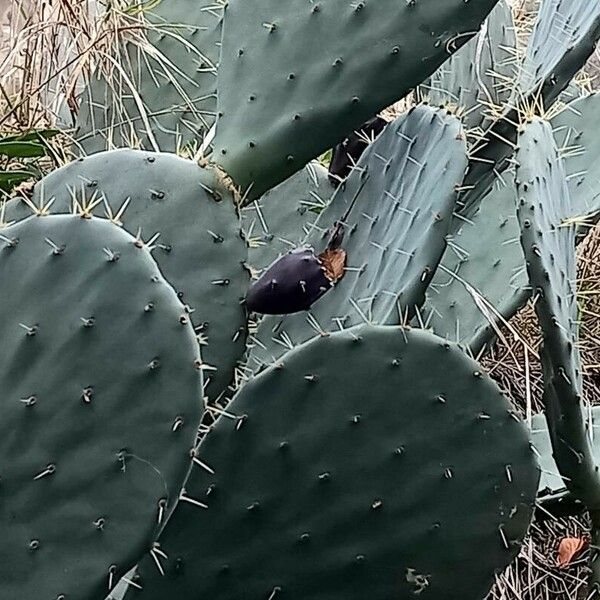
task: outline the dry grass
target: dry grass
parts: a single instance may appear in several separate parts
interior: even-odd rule
[[[41,162],[42,174],[69,162],[74,158],[75,141],[72,137],[82,94],[93,73],[101,73],[114,98],[132,97],[136,100],[141,120],[150,132],[147,108],[136,90],[127,48],[133,45],[144,55],[151,55],[165,77],[177,78],[177,69],[148,42],[147,34],[157,27],[148,23],[145,11],[153,8],[156,0],[140,0],[133,7],[130,0],[0,0],[0,134],[19,134],[41,129],[58,128],[64,133],[48,142],[50,160]],[[114,113],[126,123],[131,120],[120,105],[115,107]],[[18,169],[20,165],[14,162],[10,167]],[[137,143],[132,139],[130,146],[135,147]],[[158,151],[158,145],[154,142],[154,149]]]
[[[91,10],[88,2],[58,2],[51,5],[33,0],[15,0],[4,12],[2,44],[0,48],[0,91],[2,95],[2,110],[0,114],[0,130],[25,131],[35,128],[44,128],[57,125],[70,112],[78,78],[88,65],[91,38],[89,14]]]
[[[585,519],[570,517],[568,518],[537,521],[532,524],[529,535],[516,560],[497,580],[495,585],[487,600],[580,600],[588,598],[586,580],[588,551],[584,552],[567,568],[557,567],[558,542],[565,537],[579,537],[587,533],[588,525]],[[596,596],[591,594],[590,600]]]
[[[153,7],[152,1],[141,2],[140,8],[131,8],[129,0],[57,0],[51,3],[39,0],[9,0],[10,4],[0,9],[0,26],[3,34],[0,40],[0,131],[23,132],[34,128],[59,127],[66,130],[74,125],[78,110],[78,100],[92,72],[101,72],[107,81],[130,82],[126,45],[131,43],[143,51],[151,52],[146,35],[151,26],[145,18],[145,10]],[[137,91],[131,85],[128,89],[121,87],[114,90],[116,99],[126,93],[136,97]],[[143,118],[143,103],[139,101]],[[160,62],[161,57],[154,57]]]
[[[114,10],[104,14],[97,0],[59,0],[50,3],[37,0],[0,0],[0,111],[0,131],[4,134],[18,134],[40,129],[59,128],[65,133],[48,141],[50,160],[41,162],[40,166],[52,170],[70,161],[72,139],[68,131],[73,125],[77,107],[76,96],[98,57],[120,43],[123,33],[120,22],[113,18]]]
[[[511,319],[510,323],[516,336],[506,332],[505,341],[498,343],[490,354],[482,359],[483,364],[504,390],[515,406],[524,417],[543,410],[542,397],[542,370],[537,351],[541,341],[541,337],[532,301]],[[580,325],[580,347],[584,385],[584,398],[593,405],[600,405],[600,224],[594,227],[578,248],[577,282]]]

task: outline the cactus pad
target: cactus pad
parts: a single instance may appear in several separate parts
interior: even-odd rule
[[[121,220],[128,231],[147,240],[160,233],[154,244],[153,256],[183,302],[193,309],[191,317],[203,344],[203,360],[217,369],[205,372],[209,396],[217,396],[230,382],[235,364],[244,351],[246,319],[245,310],[240,304],[246,292],[250,276],[243,265],[247,256],[246,244],[240,235],[238,218],[230,195],[216,181],[212,170],[202,168],[193,162],[168,154],[159,154],[125,149],[100,153],[74,162],[50,174],[35,186],[33,202],[39,207],[53,200],[52,212],[70,212],[74,201],[95,214],[104,216],[108,212]],[[31,212],[25,205],[14,199],[7,204],[5,219],[13,221]],[[121,215],[119,210],[127,200],[129,204]]]
[[[553,451],[545,415],[541,414],[534,414],[531,421],[531,438],[537,453],[541,472],[538,495],[542,501],[546,498],[551,498],[566,493],[566,486],[556,466],[553,456]],[[600,463],[600,443],[598,443],[600,434],[600,407],[595,406],[585,415],[586,421],[591,419],[593,430],[592,437],[594,441],[592,449],[596,462]]]
[[[587,0],[548,0],[541,3],[534,28],[529,41],[517,83],[517,93],[523,97],[541,93],[545,106],[549,107],[568,85],[572,78],[586,62],[593,52],[600,34],[600,3]]]
[[[246,238],[249,242],[248,261],[254,269],[264,269],[280,256],[299,246],[306,236],[318,215],[327,205],[334,190],[328,179],[327,169],[314,160],[297,173],[242,210],[242,223]]]
[[[480,367],[455,346],[428,333],[396,327],[359,327],[311,341],[289,353],[279,366],[268,369],[241,390],[228,408],[238,418],[220,420],[196,451],[204,467],[194,467],[185,493],[208,508],[181,502],[158,540],[169,560],[163,560],[164,578],[148,556],[140,564],[140,591],[132,590],[131,599],[150,600],[169,597],[262,600],[270,597],[309,600],[390,600],[433,599],[456,600],[483,598],[493,582],[494,575],[515,557],[528,526],[539,476],[526,431],[494,383],[480,372]]]
[[[446,61],[432,76],[418,88],[419,95],[427,98],[432,105],[451,105],[457,107],[462,115],[465,128],[470,129],[479,128],[472,133],[477,137],[477,133],[482,134],[492,122],[486,115],[492,113],[492,107],[502,106],[510,97],[510,86],[508,82],[515,76],[515,61],[516,35],[511,8],[505,0],[500,0],[488,17],[479,33]]]
[[[0,596],[19,600],[101,598],[150,546],[159,523],[173,506],[190,467],[189,451],[195,441],[198,423],[202,412],[200,358],[194,333],[183,305],[161,275],[148,251],[126,232],[106,220],[62,215],[30,218],[0,231],[0,334],[3,341],[0,351],[0,460],[2,475],[0,521],[3,525],[0,552]]]
[[[331,147],[378,112],[406,94],[436,69],[475,34],[498,0],[444,0],[443,5],[437,0],[404,1],[388,0],[350,2],[338,0],[317,3],[304,0],[264,0],[260,3],[232,0],[227,7],[224,20],[222,48],[218,78],[218,117],[213,157],[242,189],[249,189],[250,198],[257,197],[301,168],[310,160]]]
[[[598,181],[600,174],[600,141],[594,127],[589,125],[597,122],[600,117],[600,92],[571,102],[560,114],[553,118],[551,122],[557,146],[563,150],[565,168],[567,172],[571,203],[570,216],[577,218],[589,216],[588,223],[592,224],[597,221],[600,215],[600,199]]]
[[[518,215],[522,233],[522,243],[532,290],[538,297],[535,307],[543,334],[541,357],[544,376],[543,400],[555,457],[561,475],[565,477],[570,491],[591,509],[600,509],[600,480],[590,444],[582,397],[582,380],[578,342],[578,313],[576,292],[575,225],[563,222],[570,210],[570,202],[563,164],[554,145],[551,126],[544,121],[536,120],[528,125],[520,137],[517,164]]]
[[[527,300],[530,294],[524,258],[520,242],[520,231],[516,213],[516,192],[512,173],[505,173],[492,190],[483,200],[477,212],[469,219],[464,221],[456,234],[450,239],[442,260],[427,291],[425,323],[439,336],[468,346],[475,355],[495,338],[497,327],[508,321]]]
[[[502,109],[502,118],[498,119],[472,156],[465,182],[465,191],[459,200],[462,215],[470,219],[478,204],[491,189],[497,173],[502,172],[512,163],[511,157],[516,147],[518,123],[529,115],[547,111],[569,85],[573,76],[582,68],[594,49],[600,34],[600,3],[587,0],[544,0],[540,5],[536,21],[514,83],[512,97]]]
[[[332,227],[337,221],[344,221],[344,234],[341,246],[347,253],[346,274],[309,312],[282,318],[266,318],[261,322],[251,354],[251,367],[269,364],[286,350],[324,331],[334,331],[368,321],[377,324],[400,323],[412,316],[424,300],[425,291],[443,253],[456,197],[455,186],[460,183],[466,166],[466,146],[459,120],[442,110],[419,106],[390,124],[365,152],[353,172],[337,191],[328,207],[322,213],[306,241],[320,252],[326,243]]]

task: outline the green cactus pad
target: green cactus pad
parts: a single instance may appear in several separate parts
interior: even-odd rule
[[[556,143],[561,150],[567,172],[571,203],[570,216],[576,218],[590,216],[587,220],[588,224],[592,224],[597,221],[600,216],[600,141],[594,127],[590,125],[598,122],[600,115],[600,94],[594,94],[579,99],[571,103],[551,121]]]
[[[137,19],[146,23],[145,28],[131,26],[131,33],[118,58],[119,68],[112,62],[107,62],[103,71],[96,70],[82,96],[75,137],[78,143],[87,154],[121,146],[139,146],[147,150],[176,151],[188,144],[193,145],[202,140],[215,120],[216,110],[216,75],[221,35],[223,5],[209,0],[166,0],[153,3],[151,7],[137,13]]]
[[[455,106],[468,132],[470,151],[474,157],[469,166],[469,172],[458,202],[459,212],[469,220],[478,220],[476,214],[481,203],[485,202],[485,196],[492,193],[495,179],[492,167],[496,161],[503,161],[508,148],[491,131],[509,139],[515,136],[510,121],[494,122],[502,114],[511,95],[518,66],[517,59],[515,26],[510,6],[502,0],[489,15],[478,35],[446,61],[430,79],[418,88],[417,97],[425,97],[434,105],[448,105]],[[462,228],[464,221],[457,218],[454,229]],[[501,172],[504,166],[495,170]],[[456,331],[451,336],[456,338]]]
[[[525,115],[549,108],[568,86],[572,78],[583,66],[593,51],[600,34],[600,4],[586,0],[548,0],[541,3],[532,35],[529,40],[525,55],[515,80],[513,95],[503,110],[503,117],[497,121],[472,157],[464,184],[465,191],[459,200],[463,216],[470,218],[477,209],[478,204],[492,187],[497,173],[502,172],[512,163],[511,158],[516,147],[517,125]]]
[[[576,290],[575,225],[563,223],[570,210],[570,201],[563,164],[554,145],[551,126],[544,121],[536,120],[528,125],[520,137],[517,164],[518,217],[522,233],[522,243],[532,290],[538,297],[535,308],[543,334],[541,357],[544,376],[543,400],[555,457],[560,472],[567,480],[570,491],[591,509],[600,509],[600,478],[590,445],[582,399],[582,379],[578,346],[578,312]]]
[[[152,254],[165,276],[180,295],[181,300],[195,311],[190,315],[203,343],[203,360],[215,370],[205,372],[209,396],[216,397],[231,381],[234,366],[244,350],[246,320],[245,309],[240,303],[247,290],[249,275],[243,264],[247,257],[246,243],[240,237],[239,222],[230,194],[217,183],[212,170],[202,168],[193,162],[168,154],[157,154],[127,149],[101,153],[74,162],[48,175],[35,187],[33,201],[39,208],[53,199],[52,212],[70,212],[75,199],[84,207],[98,203],[91,212],[105,216],[108,204],[114,217],[118,215],[120,207],[129,199],[129,205],[120,217],[126,229],[136,236],[140,230],[145,241],[160,232]],[[7,204],[5,219],[11,221],[32,213],[26,205],[16,199]]]
[[[0,231],[0,335],[3,341],[0,350],[0,447],[2,543],[0,547],[0,597],[23,600],[100,598],[151,546],[158,524],[175,504],[191,463],[189,456],[202,412],[200,357],[194,333],[183,305],[161,275],[148,250],[138,245],[133,237],[106,220],[62,215],[30,218]]]
[[[592,54],[600,35],[600,3],[587,0],[549,0],[541,3],[517,83],[517,93],[522,97],[527,97],[533,94],[541,93],[545,106],[549,107],[560,94],[569,84],[572,78]]]
[[[386,600],[483,598],[493,582],[493,576],[514,558],[529,524],[539,476],[527,433],[494,383],[457,347],[421,330],[362,326],[311,341],[289,353],[279,366],[269,369],[242,388],[228,408],[237,418],[220,420],[197,449],[199,461],[186,485],[186,495],[207,507],[181,502],[158,540],[168,559],[162,561],[163,578],[149,557],[140,562],[140,593],[132,589],[131,599],[148,600],[172,597],[193,600],[204,598],[259,600],[281,598],[309,600]]]
[[[475,304],[465,286],[447,271],[455,273],[484,296],[504,320],[508,320],[524,303],[530,294],[522,250],[517,238],[520,232],[513,205],[517,193],[507,180],[513,176],[506,172],[502,177],[507,183],[505,187],[498,186],[483,199],[478,212],[463,224],[447,250],[429,289],[427,306],[434,312],[429,322],[437,334],[469,345],[476,354],[494,335],[494,329],[488,325],[489,320]],[[598,174],[600,170],[600,145],[593,129],[586,125],[600,117],[600,95],[591,95],[572,102],[551,121],[555,140],[564,159],[570,195],[569,205],[564,207],[565,217],[580,219],[580,224],[594,224],[600,216]]]
[[[477,129],[481,134],[491,123],[489,116],[492,112],[492,105],[502,106],[510,96],[511,87],[510,82],[514,77],[516,69],[515,61],[516,35],[511,8],[505,0],[501,0],[486,19],[480,32],[457,52],[450,57],[431,77],[418,88],[419,95],[426,98],[432,105],[449,105],[457,107],[463,116],[463,123],[467,129]]]
[[[130,581],[134,584],[137,577],[137,567],[135,567],[124,575],[118,583],[105,599],[106,600],[124,600],[128,587],[131,585]]]
[[[579,83],[572,81],[563,91],[557,99],[557,101],[565,105],[575,101],[588,95],[583,87]]]
[[[553,497],[566,491],[566,487],[564,481],[560,475],[553,457],[553,452],[546,419],[545,415],[541,413],[532,416],[530,426],[532,443],[535,450],[540,468],[540,479],[538,489],[538,499],[542,500],[547,497]]]
[[[227,6],[223,28],[223,41],[218,80],[218,117],[213,157],[242,189],[250,189],[249,198],[257,197],[301,168],[310,160],[339,141],[381,110],[403,96],[432,73],[476,33],[497,0],[480,0],[468,2],[461,0],[421,0],[417,1],[379,0],[312,2],[304,0],[264,0],[259,3],[242,0],[231,0]]]
[[[467,345],[475,356],[496,337],[497,328],[510,319],[527,301],[530,291],[520,239],[520,230],[516,214],[516,192],[512,173],[505,173],[482,202],[477,212],[469,220],[464,220],[458,232],[450,239],[442,260],[427,291],[426,315],[424,320],[438,336]]]
[[[334,189],[329,181],[327,169],[317,162],[313,161],[300,171],[281,184],[269,191],[260,199],[255,201],[242,210],[242,223],[246,238],[249,242],[248,261],[254,269],[264,269],[280,256],[299,246],[322,210],[327,206]]]
[[[324,331],[335,331],[368,321],[375,324],[400,323],[408,320],[423,302],[425,293],[446,245],[446,239],[456,198],[455,188],[461,181],[466,165],[466,145],[459,120],[442,110],[421,105],[390,124],[362,156],[357,166],[320,216],[307,241],[318,250],[327,243],[327,233],[336,221],[346,218],[345,232],[342,244],[347,253],[346,272],[342,280],[307,312],[281,317],[264,318],[259,327],[251,354],[251,367],[269,364],[285,351]]]
[[[531,425],[531,438],[537,454],[541,472],[540,479],[538,497],[542,501],[546,498],[552,498],[565,493],[567,488],[559,472],[553,457],[553,452],[545,414],[537,414],[532,416]],[[586,421],[592,420],[593,428],[593,440],[592,449],[596,462],[600,463],[600,407],[594,405],[585,416]]]

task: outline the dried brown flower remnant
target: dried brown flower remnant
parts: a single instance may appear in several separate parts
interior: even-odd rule
[[[344,276],[347,254],[345,250],[341,249],[327,249],[322,253],[318,257],[323,266],[326,277],[333,283],[337,283]]]

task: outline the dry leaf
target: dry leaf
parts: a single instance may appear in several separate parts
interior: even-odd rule
[[[323,267],[326,277],[333,283],[335,283],[344,277],[347,254],[345,250],[341,249],[327,249],[322,253],[318,257]]]
[[[589,543],[588,539],[584,537],[566,537],[560,540],[558,549],[557,566],[563,568],[569,567],[579,553],[586,549]]]

